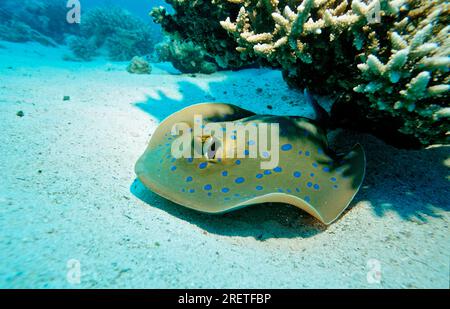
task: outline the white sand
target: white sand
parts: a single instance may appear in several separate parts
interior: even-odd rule
[[[162,117],[191,104],[213,100],[233,103],[260,113],[310,115],[310,109],[303,105],[301,94],[288,90],[278,71],[249,70],[192,76],[179,75],[167,64],[156,64],[150,76],[129,75],[125,70],[126,63],[113,64],[100,60],[90,63],[62,62],[63,49],[50,49],[34,44],[15,44],[0,42],[0,61],[0,287],[70,288],[74,287],[217,288],[242,287],[300,288],[304,287],[449,288],[449,147],[440,147],[419,151],[397,150],[370,136],[344,132],[332,132],[337,146],[349,146],[358,141],[365,146],[368,162],[367,175],[362,189],[348,211],[333,225],[326,227],[296,208],[283,205],[262,205],[221,216],[210,216],[185,209],[159,197],[135,183],[134,164],[145,148],[151,134]],[[81,262],[81,283],[75,286],[66,280],[67,262],[72,258]],[[369,259],[378,259],[381,267],[381,283],[367,282]],[[21,118],[15,115],[20,109],[26,115]],[[62,101],[67,94],[71,101]],[[289,102],[301,104],[292,107]],[[269,103],[273,110],[265,108]]]

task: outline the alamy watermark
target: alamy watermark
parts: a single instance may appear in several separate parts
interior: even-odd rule
[[[381,23],[381,8],[380,1],[378,0],[374,0],[368,5],[368,9],[366,15],[366,17],[368,24],[376,24]]]
[[[177,136],[172,143],[171,148],[172,156],[177,159],[182,158],[200,158],[204,157],[209,160],[220,160],[228,158],[262,158],[260,165],[262,169],[272,169],[278,166],[279,160],[279,123],[259,123],[253,122],[245,123],[203,123],[202,115],[194,115],[194,129],[188,123],[182,122],[172,125],[171,136]]]
[[[68,283],[73,285],[77,285],[81,283],[81,264],[79,260],[75,259],[71,259],[67,261],[67,265],[66,266],[67,268],[66,279]]]
[[[366,277],[368,283],[371,284],[380,284],[382,279],[381,266],[381,262],[377,259],[369,259],[367,262],[368,271]]]
[[[66,15],[66,19],[69,24],[80,24],[81,22],[81,4],[79,0],[68,0],[66,6],[69,10]]]

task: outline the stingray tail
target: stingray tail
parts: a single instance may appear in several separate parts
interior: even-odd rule
[[[331,118],[327,111],[315,100],[306,88],[304,90],[304,95],[305,99],[309,105],[313,108],[315,115],[315,121],[317,121],[321,127],[326,129],[331,128]]]

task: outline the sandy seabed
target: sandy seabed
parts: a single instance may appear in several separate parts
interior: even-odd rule
[[[349,208],[339,220],[327,227],[297,208],[276,204],[259,205],[220,216],[201,214],[176,205],[152,193],[135,180],[134,164],[145,148],[158,123],[169,114],[192,104],[211,101],[234,103],[257,113],[312,116],[300,93],[288,89],[279,72],[266,69],[252,69],[235,72],[226,71],[210,75],[181,75],[168,64],[154,64],[152,75],[132,75],[126,72],[126,63],[111,63],[105,60],[81,63],[63,61],[64,48],[48,48],[35,44],[0,43],[0,288],[84,288],[128,287],[153,288],[412,288],[449,288],[449,188],[450,147],[436,146],[422,151],[398,150],[371,136],[338,130],[329,135],[334,147],[345,149],[358,141],[366,148],[367,170],[364,184]],[[79,284],[73,280],[73,261],[78,261],[81,273]],[[329,102],[322,98],[322,105],[328,106]]]

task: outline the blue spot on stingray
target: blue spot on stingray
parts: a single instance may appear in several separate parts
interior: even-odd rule
[[[262,151],[262,155],[264,158],[268,158],[270,156],[268,152],[264,151],[263,153]]]
[[[338,189],[338,185],[334,185],[333,187],[334,189]]]
[[[224,188],[223,187],[221,191],[224,193],[226,193],[230,191],[230,189],[225,187]]]
[[[257,187],[256,185],[256,190],[261,191],[259,190],[263,190],[263,187],[259,185]]]
[[[313,165],[312,166],[315,168],[319,167],[317,166],[319,165],[315,162],[311,164]]]
[[[282,171],[282,168],[281,167],[277,167],[273,169],[274,171],[278,173]]]
[[[296,170],[293,174],[294,177],[297,178],[301,177],[301,172],[297,171]]]
[[[204,186],[204,190],[208,191],[212,189],[212,186],[209,184],[208,184]]]
[[[246,180],[242,177],[239,177],[235,179],[235,183],[240,184],[244,182]]]
[[[200,126],[203,130],[205,127],[205,125],[203,124]]]
[[[266,175],[270,175],[271,173],[271,171],[269,170],[265,170],[264,173]]]
[[[292,149],[292,145],[290,144],[285,144],[281,146],[281,150],[284,151],[288,151]]]
[[[309,151],[305,151],[305,156],[310,156],[310,152]]]
[[[315,190],[319,190],[320,188],[321,187],[317,184],[314,184],[314,188]]]
[[[207,195],[210,196],[213,194],[210,192],[208,192]]]
[[[310,176],[313,177],[316,175],[313,173],[311,173]]]
[[[338,180],[334,177],[333,177],[329,179],[333,182],[336,182]]]
[[[190,176],[186,177],[186,182],[190,182],[194,179]]]
[[[289,193],[291,193],[291,189],[289,189],[285,190]]]
[[[309,203],[311,199],[310,198],[309,196],[305,196],[304,199],[305,201]]]
[[[300,192],[300,189],[298,188],[294,189],[297,191],[295,192]]]
[[[225,176],[223,177],[228,176],[228,172],[227,171],[224,171],[222,172],[222,176]]]
[[[236,197],[239,197],[241,195],[237,193],[233,195]]]
[[[188,163],[192,163],[193,162],[193,158],[188,158],[187,161]]]
[[[236,165],[240,165],[241,163],[241,161],[240,160],[236,160],[235,163]]]
[[[236,140],[237,139],[236,135],[232,135],[230,138],[233,140]]]
[[[255,145],[255,141],[251,140],[249,142],[248,140],[248,145]]]
[[[171,155],[167,155],[166,157],[167,159],[171,158]]]
[[[207,162],[203,162],[201,163],[200,163],[198,167],[201,169],[203,169],[207,167]]]
[[[249,155],[250,154],[249,150],[245,150],[244,153],[244,155]]]
[[[263,176],[263,174],[260,174],[260,173],[256,175],[256,178],[261,179]]]
[[[171,169],[171,171],[174,171],[178,168],[176,166],[172,166]]]
[[[318,148],[317,152],[319,153],[317,154],[323,154],[323,149],[322,148]]]
[[[330,168],[328,167],[324,167],[323,170],[325,172],[330,172]]]
[[[184,188],[180,191],[185,192],[186,192],[186,190]]]
[[[196,191],[194,189],[190,189],[189,191],[190,193],[194,193]]]
[[[165,146],[167,146],[167,147],[171,145],[168,143],[166,143]]]
[[[176,160],[176,158],[173,158],[171,161],[171,163],[174,163]]]
[[[300,155],[304,152],[301,150],[297,153]]]
[[[308,182],[307,185],[308,187],[312,187],[313,183],[312,185],[312,182]]]
[[[226,128],[224,127],[222,127],[222,131],[225,132],[226,132]]]
[[[278,192],[282,193],[280,192],[283,192],[283,189],[279,188],[278,191]]]

